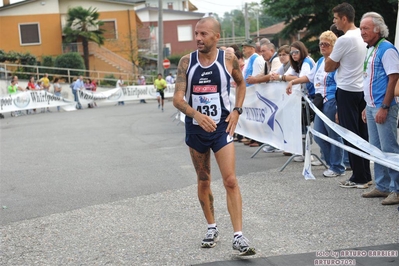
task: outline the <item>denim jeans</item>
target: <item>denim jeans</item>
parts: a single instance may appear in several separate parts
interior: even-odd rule
[[[72,90],[74,97],[74,101],[77,102],[76,108],[78,109],[82,109],[82,107],[79,101],[78,94],[78,90],[76,90],[72,89]]]
[[[397,139],[397,126],[399,105],[395,105],[390,107],[385,124],[379,124],[375,122],[375,117],[379,109],[374,107],[367,106],[366,111],[369,139],[370,144],[380,149],[381,151],[399,154],[399,145]],[[374,165],[375,184],[378,190],[386,192],[394,192],[399,193],[399,172],[376,163]]]
[[[62,97],[61,92],[54,92],[54,95],[58,97],[61,97],[61,95]],[[60,111],[60,106],[57,106],[57,110]]]
[[[344,150],[330,143],[315,136],[314,139],[319,146],[324,156],[325,163],[330,167],[329,169],[337,173],[342,174],[345,172],[345,166],[343,162],[344,156]],[[323,122],[317,115],[314,120],[314,129],[324,135],[339,142],[343,143],[342,137],[340,136]],[[330,120],[335,121],[336,107],[336,101],[334,97],[323,104],[323,112]]]

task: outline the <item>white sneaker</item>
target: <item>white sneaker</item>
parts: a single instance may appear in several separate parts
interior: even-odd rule
[[[296,155],[293,160],[296,162],[304,162],[305,157],[302,155]],[[314,162],[315,160],[314,156],[312,154],[311,156],[311,162]]]
[[[337,177],[343,175],[345,175],[345,172],[344,174],[340,174],[333,171],[329,169],[327,169],[327,170],[323,172],[323,176],[326,177]]]
[[[218,241],[219,237],[219,232],[217,227],[209,227],[204,239],[202,240],[201,247],[204,248],[212,248],[216,246],[216,242]]]
[[[283,152],[283,150],[276,148],[272,146],[267,146],[263,148],[263,151],[266,153],[272,153],[277,152],[275,153],[282,152]]]
[[[314,166],[320,166],[324,164],[322,162],[318,160],[315,160],[311,162],[311,165]]]

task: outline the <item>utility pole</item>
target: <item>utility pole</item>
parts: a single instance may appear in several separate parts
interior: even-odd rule
[[[249,39],[249,28],[248,13],[248,5],[249,4],[245,3],[245,10],[244,14],[245,26],[245,39]]]
[[[232,38],[234,44],[235,42],[235,30],[234,17],[232,20],[232,36],[233,40]]]
[[[158,68],[158,73],[161,73],[163,76],[164,74],[163,63],[164,58],[163,45],[164,40],[163,39],[163,11],[162,0],[158,0],[158,55],[157,66],[158,64],[157,70]]]
[[[260,10],[256,9],[256,13],[257,25],[257,41],[259,41],[259,11]]]

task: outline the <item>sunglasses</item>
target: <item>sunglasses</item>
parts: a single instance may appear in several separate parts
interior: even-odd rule
[[[290,55],[297,55],[301,52],[298,50],[294,50],[296,51],[292,51],[291,50]]]
[[[319,42],[319,47],[329,47],[332,45],[330,43],[322,42],[320,44]]]

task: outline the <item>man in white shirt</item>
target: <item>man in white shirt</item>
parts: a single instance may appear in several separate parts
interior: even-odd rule
[[[259,56],[256,52],[256,44],[252,39],[248,39],[243,43],[242,44],[242,49],[245,59],[246,57],[245,64],[243,70],[243,75],[244,79],[246,82],[246,86],[247,88],[253,85],[254,84],[250,84],[246,81],[248,77],[252,76],[256,76],[263,73],[264,71],[265,62],[262,56]],[[253,140],[245,139],[241,139],[241,141],[245,144],[250,146],[251,147],[259,147],[260,145],[261,144]]]
[[[169,84],[174,84],[174,79],[171,72],[170,74],[169,72],[169,74],[165,79],[168,85]]]
[[[333,8],[334,18],[334,23],[337,27],[337,29],[342,30],[345,34],[338,39],[331,54],[325,61],[325,72],[331,72],[337,69],[336,76],[337,86],[336,99],[339,124],[368,141],[367,125],[362,120],[362,112],[366,106],[363,90],[363,65],[366,54],[366,45],[361,36],[360,29],[354,25],[355,11],[353,7],[347,3],[342,3]],[[367,188],[371,183],[371,174],[369,160],[362,158],[349,152],[349,161],[353,172],[351,177],[347,180],[342,182],[340,186],[346,188],[358,188],[362,189]],[[345,144],[354,148],[356,147],[344,139]]]
[[[265,62],[263,58],[259,56],[256,52],[256,43],[252,41],[254,40],[248,39],[242,45],[242,49],[245,59],[246,57],[245,64],[243,70],[243,75],[245,80],[250,76],[255,76],[263,72]],[[252,84],[245,83],[247,87],[250,87]]]
[[[74,97],[75,102],[77,102],[76,108],[78,109],[82,109],[82,106],[79,100],[78,94],[79,92],[79,90],[83,90],[84,88],[83,76],[81,74],[78,79],[74,82],[72,90]]]
[[[122,76],[120,76],[118,82],[117,80],[116,86],[117,88],[121,88],[121,90],[124,86],[124,82],[122,78]],[[124,105],[124,101],[118,101],[118,105]]]

